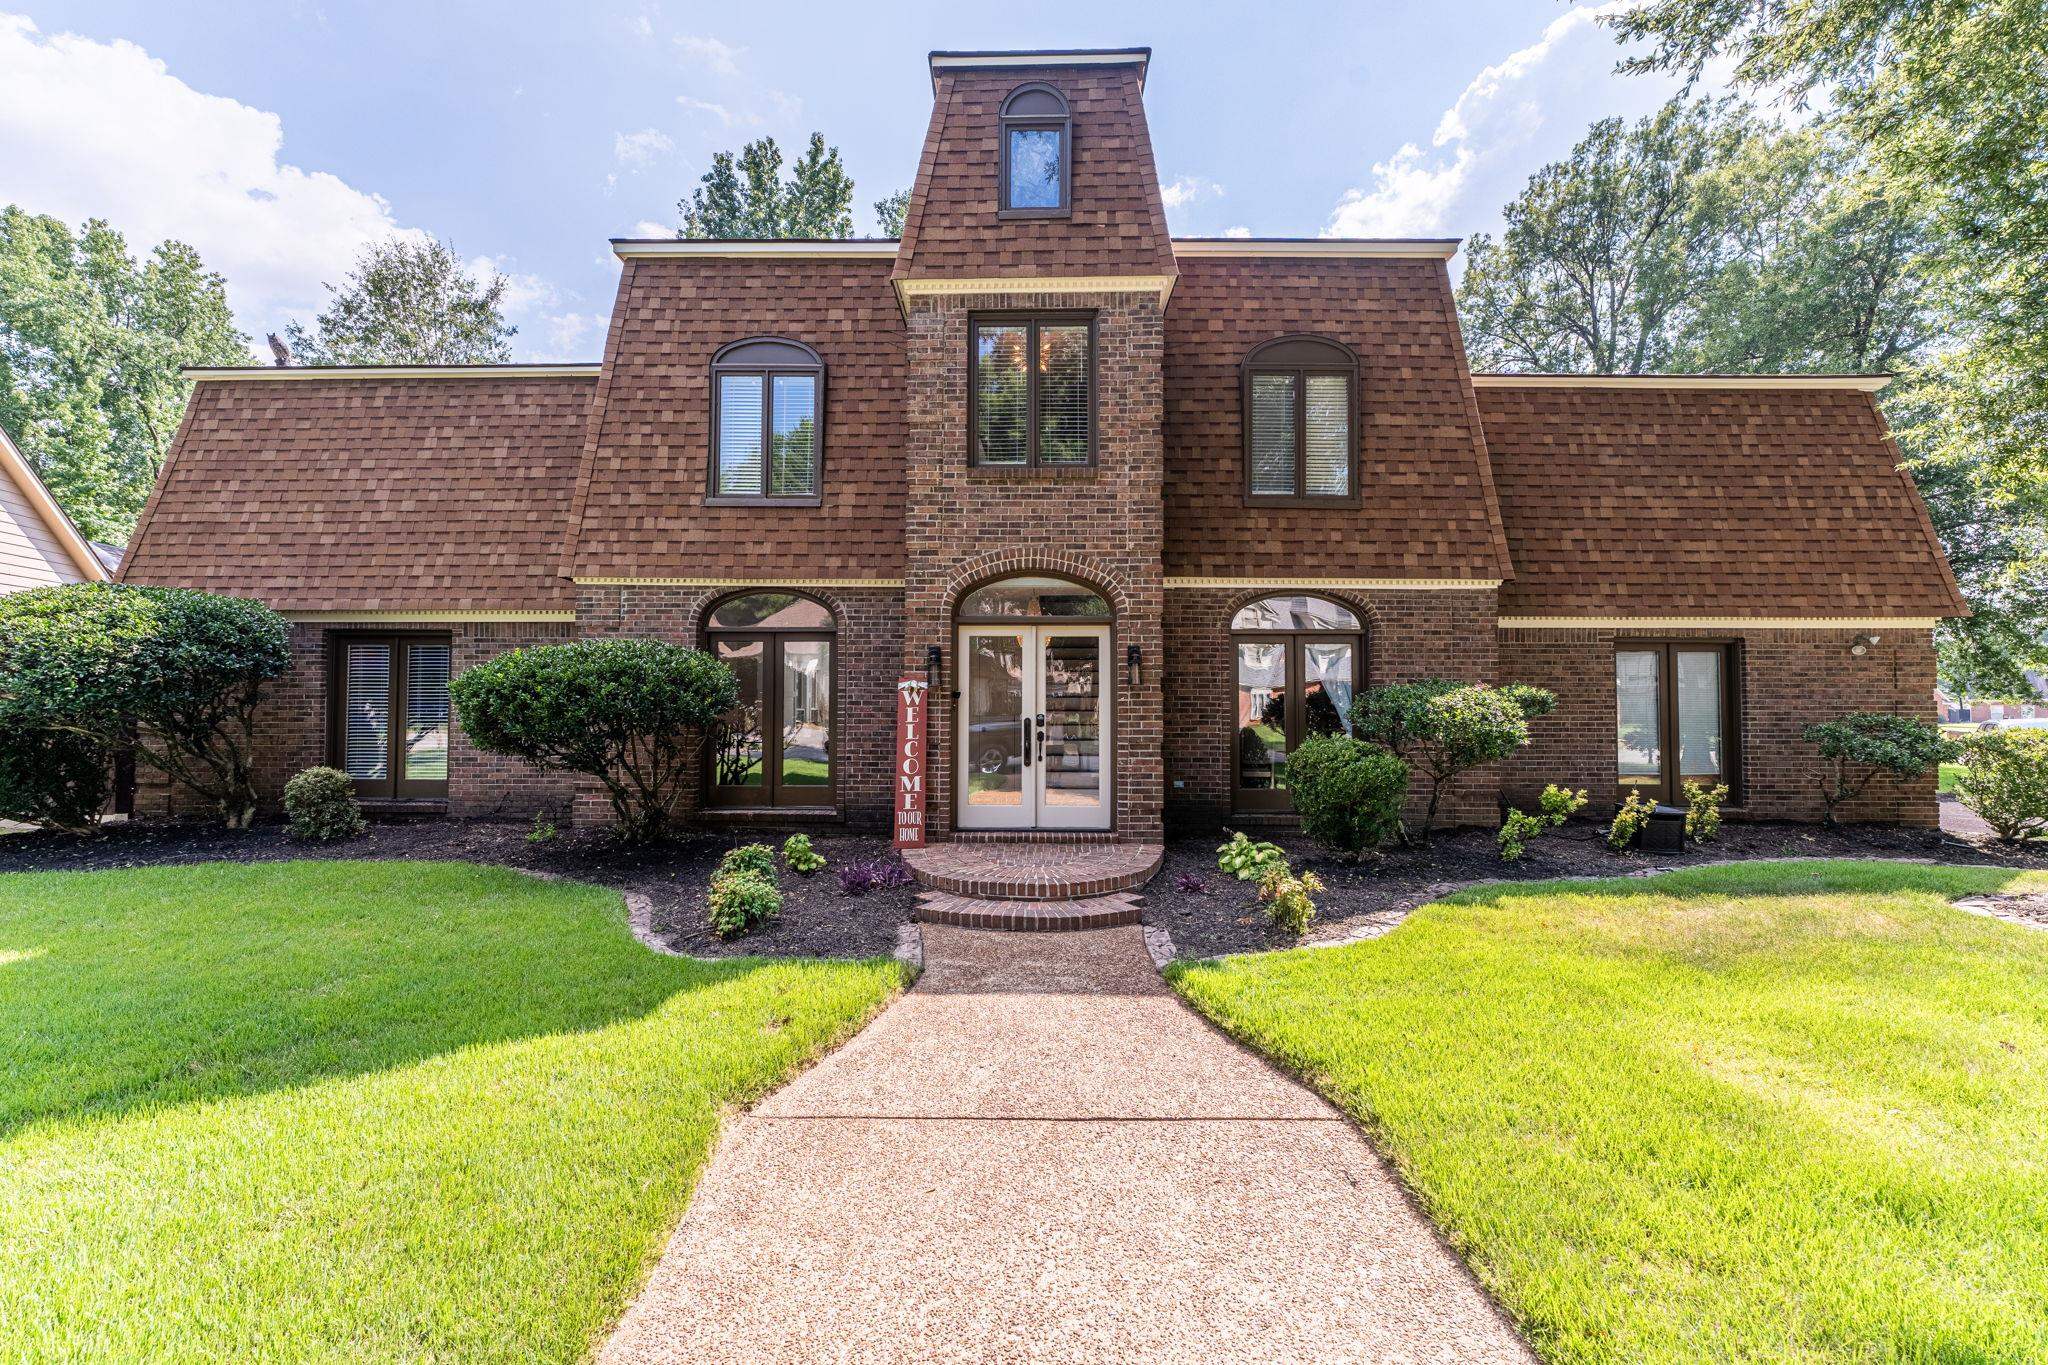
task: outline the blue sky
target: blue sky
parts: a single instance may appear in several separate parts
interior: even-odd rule
[[[229,279],[231,303],[254,336],[312,312],[366,241],[397,232],[430,232],[448,239],[477,267],[507,274],[520,359],[596,359],[618,274],[605,239],[665,228],[715,151],[767,133],[797,149],[814,128],[838,146],[856,183],[858,231],[874,231],[870,201],[910,183],[931,104],[924,55],[933,48],[1152,46],[1147,108],[1173,230],[1185,234],[1466,236],[1499,227],[1499,210],[1535,168],[1565,152],[1594,117],[1647,113],[1677,88],[1668,78],[1613,75],[1618,48],[1590,5],[1528,0],[1443,4],[1034,4],[1023,22],[990,5],[759,3],[404,3],[0,0],[0,200],[74,221],[103,215],[141,244],[172,235],[191,242]]]

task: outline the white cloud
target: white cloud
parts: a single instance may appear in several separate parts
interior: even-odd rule
[[[1253,235],[1251,229],[1247,226],[1238,225],[1226,228],[1223,234],[1226,238],[1247,239]]]
[[[1162,187],[1161,192],[1164,205],[1168,210],[1175,210],[1206,199],[1222,197],[1225,193],[1224,187],[1209,179],[1199,176],[1184,176]]]
[[[740,74],[737,59],[746,49],[730,45],[712,36],[684,34],[674,38],[675,45],[688,57],[701,63],[717,74],[729,77]]]
[[[676,229],[673,223],[664,223],[652,220],[640,220],[632,225],[629,236],[637,238],[665,238],[674,236]]]
[[[737,116],[725,105],[696,98],[687,94],[675,96],[675,102],[685,110],[707,114],[716,118],[723,126],[730,127],[743,116]],[[744,116],[744,121],[756,125],[760,120],[755,116]]]
[[[668,135],[655,128],[649,127],[632,132],[617,132],[614,136],[614,159],[619,165],[634,169],[643,169],[674,150],[674,142]]]
[[[1680,87],[1676,76],[1616,76],[1612,70],[1623,52],[1600,18],[1628,7],[1635,0],[1611,0],[1603,5],[1581,4],[1550,21],[1537,41],[1482,69],[1439,118],[1425,148],[1413,139],[1371,165],[1371,184],[1347,189],[1333,211],[1324,235],[1340,237],[1401,237],[1487,230],[1497,223],[1499,210],[1541,164],[1564,155],[1594,119],[1609,115],[1637,116],[1659,105]]]

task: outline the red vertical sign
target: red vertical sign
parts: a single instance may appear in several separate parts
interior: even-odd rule
[[[928,682],[920,677],[904,677],[898,682],[898,710],[895,757],[894,845],[897,849],[924,847],[926,831],[926,749]]]

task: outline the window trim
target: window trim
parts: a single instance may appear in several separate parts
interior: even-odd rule
[[[713,652],[716,641],[764,641],[762,714],[763,782],[758,789],[717,784],[709,751],[714,737],[706,727],[702,787],[706,810],[838,811],[840,784],[841,654],[838,613],[831,605],[812,593],[786,588],[750,587],[722,594],[705,608],[700,632],[706,652]],[[783,644],[822,641],[831,643],[828,684],[831,706],[828,739],[831,755],[827,783],[820,787],[804,786],[795,790],[806,799],[787,802],[777,799],[784,788],[781,777],[781,728]],[[777,629],[718,627],[711,623],[717,610],[732,600],[763,594],[790,595],[817,605],[831,621],[830,626]]]
[[[1241,365],[1240,403],[1244,501],[1247,506],[1356,507],[1362,505],[1361,478],[1361,416],[1359,366],[1356,352],[1339,341],[1315,334],[1286,334],[1251,348]],[[1283,494],[1256,492],[1253,485],[1253,377],[1258,374],[1283,374],[1295,377],[1294,492]],[[1312,375],[1336,375],[1347,383],[1348,449],[1347,493],[1341,496],[1307,494],[1307,378]]]
[[[827,380],[826,366],[816,350],[807,344],[784,337],[756,336],[729,343],[715,351],[709,370],[710,422],[707,437],[707,489],[704,506],[733,506],[820,507],[826,471],[825,445]],[[815,381],[815,435],[813,455],[813,485],[817,492],[794,495],[768,494],[769,443],[773,430],[773,379],[785,375],[811,376]],[[760,376],[763,388],[763,494],[722,493],[719,486],[721,380],[728,376]]]
[[[348,645],[369,643],[386,645],[392,650],[388,702],[390,717],[387,760],[390,776],[387,780],[353,779],[358,799],[370,801],[447,800],[451,780],[404,778],[404,719],[410,688],[408,644],[442,644],[450,650],[450,678],[454,677],[452,633],[432,631],[336,631],[328,636],[328,764],[346,773],[346,662]],[[455,718],[451,700],[449,723],[449,767],[453,775]]]
[[[1068,311],[994,311],[969,313],[967,329],[967,376],[966,439],[969,465],[972,469],[997,473],[1020,473],[1042,470],[1062,472],[1096,468],[1098,461],[1099,425],[1098,340],[1097,314],[1090,312]],[[1088,424],[1087,458],[1079,463],[1042,463],[1039,457],[1039,416],[1038,328],[1044,324],[1067,326],[1085,324],[1087,329],[1087,402]],[[1026,461],[1021,464],[983,461],[978,444],[978,334],[984,324],[1003,326],[1026,325],[1030,363],[1027,370]]]
[[[1042,82],[1031,82],[1016,88],[1004,99],[998,119],[998,160],[997,215],[999,220],[1054,219],[1072,217],[1072,196],[1071,189],[1073,143],[1071,106],[1062,92],[1052,85]],[[1060,133],[1060,204],[1054,207],[1013,207],[1010,203],[1010,135],[1012,130],[1053,129]],[[1059,113],[1012,113],[1013,108],[1026,96],[1035,93],[1049,94],[1059,106]]]
[[[1625,801],[1630,791],[1644,792],[1659,803],[1683,806],[1677,737],[1677,672],[1674,655],[1683,652],[1720,654],[1721,720],[1724,751],[1720,783],[1729,787],[1726,807],[1741,807],[1744,798],[1742,737],[1740,728],[1743,672],[1743,641],[1736,637],[1617,637],[1613,641],[1613,652],[1656,652],[1660,654],[1658,697],[1659,713],[1660,775],[1655,785],[1624,783],[1620,776],[1618,754],[1610,755],[1616,766],[1612,777],[1615,803]],[[1616,663],[1609,664],[1610,689],[1617,718],[1619,702]]]
[[[1245,787],[1243,781],[1241,729],[1234,714],[1238,695],[1239,645],[1247,643],[1285,643],[1284,671],[1289,700],[1284,738],[1290,755],[1303,743],[1307,707],[1294,701],[1294,693],[1304,685],[1306,674],[1303,646],[1310,641],[1348,642],[1352,648],[1354,696],[1365,688],[1368,675],[1368,651],[1371,627],[1367,614],[1356,605],[1336,596],[1304,590],[1300,592],[1274,592],[1243,602],[1231,609],[1230,619],[1256,602],[1298,595],[1323,598],[1350,611],[1360,624],[1358,629],[1239,629],[1227,624],[1229,689],[1232,711],[1229,732],[1229,777],[1232,812],[1242,814],[1289,815],[1294,813],[1291,789]]]

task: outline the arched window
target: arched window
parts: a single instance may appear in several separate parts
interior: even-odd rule
[[[1231,623],[1236,673],[1235,805],[1242,810],[1290,810],[1287,776],[1287,757],[1310,735],[1348,733],[1351,702],[1362,671],[1363,628],[1356,613],[1341,604],[1313,595],[1288,595],[1265,598],[1238,610]]]
[[[1358,364],[1353,352],[1336,342],[1318,337],[1290,335],[1255,346],[1244,362],[1242,399],[1247,497],[1257,502],[1282,501],[1306,504],[1351,505],[1357,501],[1358,483],[1356,425]]]
[[[1070,212],[1071,158],[1071,118],[1067,102],[1056,88],[1040,82],[1020,87],[1006,98],[1000,113],[998,216],[1012,218],[1065,216]]]
[[[781,502],[813,506],[820,497],[823,438],[825,367],[815,350],[799,342],[776,338],[755,338],[726,345],[715,354],[712,364],[710,495],[715,502]]]
[[[738,703],[708,735],[707,780],[709,804],[716,806],[828,807],[835,804],[834,616],[824,605],[798,593],[778,591],[737,594],[716,604],[706,620],[707,649],[736,672],[741,687]]]
[[[1110,620],[1113,614],[1109,603],[1098,591],[1068,580],[1054,577],[1020,576],[989,583],[970,592],[961,602],[958,614],[962,621],[1027,619]]]

